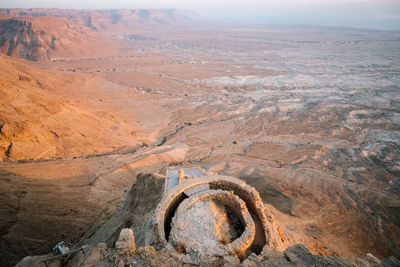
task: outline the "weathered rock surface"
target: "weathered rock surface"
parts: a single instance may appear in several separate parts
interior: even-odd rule
[[[282,252],[269,250],[267,245],[259,255],[253,253],[240,260],[236,254],[230,255],[224,249],[220,240],[221,236],[230,237],[230,223],[225,208],[220,201],[226,199],[228,192],[221,190],[206,190],[195,193],[180,204],[177,212],[178,216],[173,218],[170,240],[174,243],[185,243],[180,249],[181,257],[177,257],[170,248],[160,248],[156,250],[153,246],[148,246],[144,244],[138,245],[135,241],[134,233],[131,228],[123,228],[119,231],[109,227],[113,224],[122,225],[133,227],[138,235],[143,236],[157,230],[157,228],[151,226],[153,220],[147,220],[145,229],[140,221],[132,221],[136,214],[137,218],[146,217],[146,212],[153,214],[156,209],[155,203],[151,204],[143,213],[139,210],[137,214],[131,213],[142,201],[140,195],[152,192],[161,194],[165,181],[153,175],[138,175],[138,182],[134,185],[123,206],[107,221],[100,227],[96,227],[89,237],[75,247],[83,248],[67,257],[62,257],[49,261],[50,266],[57,266],[63,263],[67,266],[139,266],[242,266],[250,267],[273,266],[398,266],[399,262],[394,256],[381,261],[371,254],[366,255],[365,259],[348,259],[336,257],[314,255],[303,245],[299,244],[290,246]],[[27,257],[17,264],[18,267],[41,266],[43,260],[51,255]],[[185,254],[197,256],[195,260],[186,261]],[[101,239],[109,243],[112,247],[107,247],[106,243],[94,243]],[[209,200],[219,196],[221,200],[217,203]],[[154,199],[150,202],[157,202],[160,199]],[[185,213],[189,216],[185,219]]]
[[[135,253],[136,249],[135,239],[133,233],[132,229],[126,228],[125,228],[121,230],[118,240],[115,243],[115,247],[117,251],[118,256],[121,257],[128,257]]]
[[[66,18],[56,17],[4,17],[0,15],[0,52],[9,56],[17,57],[34,61],[42,61],[57,58],[91,56],[99,55],[100,50],[104,54],[112,54],[119,47],[118,43],[112,42],[91,29],[86,27]],[[94,46],[96,42],[101,48]]]
[[[115,10],[91,11],[44,9],[0,9],[0,52],[12,56],[37,61],[53,59],[76,57],[102,56],[114,54],[121,47],[119,42],[113,42],[109,36],[104,39],[104,35],[111,35],[118,31],[119,38],[135,39],[146,38],[139,35],[127,34],[132,28],[145,27],[155,27],[166,26],[170,24],[178,25],[184,21],[188,23],[190,19],[186,15],[175,10]]]
[[[366,259],[350,259],[328,256],[325,257],[313,255],[302,245],[295,245],[282,252],[270,251],[266,251],[261,255],[252,254],[247,258],[241,262],[235,257],[229,255],[212,261],[205,261],[199,262],[200,266],[253,267],[272,266],[330,266],[336,266],[351,267],[355,266],[366,267],[395,267],[399,266],[400,261],[393,257],[388,258],[378,263],[369,261]],[[81,261],[82,266],[102,266],[106,267],[117,266],[151,266],[155,267],[160,266],[199,266],[198,264],[194,265],[181,262],[169,254],[167,250],[156,250],[152,247],[138,247],[136,253],[130,257],[126,257],[122,260],[118,255],[118,249],[114,249],[110,248],[106,250],[97,248],[92,249],[87,256],[85,261],[82,261],[82,255],[74,256]],[[20,267],[37,267],[42,266],[42,260],[45,256],[28,256],[15,266]],[[76,259],[72,258],[67,262],[66,266],[76,266]],[[61,262],[54,262],[53,264],[49,264],[49,266],[58,266]]]
[[[113,151],[124,146],[141,146],[141,142],[137,140],[136,131],[110,112],[103,111],[99,113],[96,108],[82,107],[74,100],[65,96],[60,96],[66,91],[72,94],[76,90],[82,91],[79,87],[88,82],[89,87],[90,81],[78,76],[43,70],[4,55],[0,54],[0,73],[1,77],[0,88],[0,162],[4,161],[29,160],[79,156]],[[60,91],[54,88],[64,88]]]
[[[174,217],[171,224],[171,228],[170,240],[181,254],[183,252],[198,258],[228,255],[228,251],[220,240],[224,237],[229,239],[229,224],[224,207],[212,201],[208,200],[209,201],[197,201],[192,207],[179,217]]]

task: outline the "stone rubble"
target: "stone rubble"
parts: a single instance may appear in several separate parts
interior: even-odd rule
[[[243,182],[231,177],[214,177],[215,180],[193,180],[188,178],[175,189],[167,193],[167,198],[162,199],[158,207],[154,209],[155,213],[153,218],[145,223],[145,228],[146,243],[139,245],[135,239],[135,233],[144,234],[133,227],[123,228],[117,233],[111,233],[108,237],[104,236],[106,243],[101,242],[94,245],[82,245],[83,251],[57,258],[47,262],[48,266],[55,267],[61,266],[80,267],[89,267],[93,266],[106,267],[147,266],[216,266],[237,267],[241,266],[250,267],[273,266],[352,266],[379,267],[400,266],[400,261],[394,257],[390,257],[381,261],[369,253],[362,259],[347,259],[338,257],[314,255],[302,244],[291,245],[279,251],[268,245],[270,240],[266,240],[263,249],[257,254],[248,247],[246,253],[241,255],[226,249],[228,243],[232,241],[231,245],[242,238],[249,229],[257,233],[253,220],[258,217],[242,218],[245,228],[240,236],[231,236],[229,216],[226,210],[227,205],[234,210],[248,211],[246,207],[255,204],[260,205],[258,193]],[[183,192],[191,187],[191,182],[202,184],[209,183],[201,190],[196,192],[180,202],[171,221],[171,229],[159,227],[160,219],[159,209],[168,209],[168,205],[164,206],[165,203],[173,203],[169,197],[177,192]],[[264,224],[274,242],[285,245],[280,234],[270,234],[280,232],[271,227],[276,227],[272,215],[261,204],[260,208],[262,217],[269,224]],[[43,260],[52,256],[52,254],[37,256],[28,256],[19,262],[16,267],[43,266]],[[160,242],[159,229],[167,229],[170,241]],[[148,183],[153,177],[156,183],[158,178],[150,176],[142,176],[138,178]],[[237,195],[231,191],[227,191],[216,187],[216,185],[236,190]],[[129,225],[130,219],[128,215],[120,225]],[[127,209],[134,202],[128,201],[122,210]],[[243,192],[234,188],[239,184]],[[221,242],[221,237],[227,238],[226,242]],[[251,228],[249,220],[254,224]],[[114,216],[112,222],[116,223]],[[116,241],[110,243],[110,239]],[[115,239],[111,238],[115,234]]]

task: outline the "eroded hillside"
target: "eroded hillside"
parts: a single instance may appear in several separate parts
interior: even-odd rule
[[[133,125],[123,121],[111,113],[94,106],[90,107],[90,100],[87,101],[85,106],[79,104],[77,100],[72,95],[82,93],[88,88],[99,86],[99,77],[67,74],[35,68],[26,64],[25,62],[17,61],[4,55],[0,55],[0,74],[2,78],[0,82],[0,160],[18,160],[69,157],[111,152],[124,147],[129,147],[133,148],[142,144]]]
[[[91,12],[58,10],[46,11],[42,15],[22,10],[3,10],[5,19],[48,19],[47,13],[58,12],[63,20],[68,13],[76,24],[95,34],[102,34],[125,48],[113,55],[83,56],[65,55],[63,59],[29,62],[2,56],[2,92],[8,101],[2,102],[3,128],[3,154],[6,159],[37,158],[42,160],[27,162],[4,162],[0,164],[1,211],[2,215],[1,255],[13,255],[7,262],[14,263],[24,255],[46,253],[62,238],[76,243],[91,228],[102,225],[124,198],[124,191],[136,183],[136,175],[141,172],[161,173],[169,166],[195,165],[213,173],[232,176],[243,180],[258,190],[263,201],[280,224],[287,244],[303,243],[313,254],[363,258],[369,252],[381,259],[400,253],[399,144],[399,81],[399,32],[315,27],[237,26],[178,27],[152,19],[135,19],[131,28],[122,25],[129,11],[118,11],[113,25],[110,11],[91,13],[91,20],[80,20]],[[54,146],[60,154],[47,154]],[[7,130],[9,124],[16,134]]]
[[[0,52],[15,57],[19,57],[30,60],[47,60],[52,59],[109,56],[123,53],[125,47],[118,40],[144,38],[139,35],[131,34],[132,30],[161,28],[179,25],[186,25],[191,23],[189,18],[182,13],[175,10],[118,10],[88,11],[53,9],[0,9]]]

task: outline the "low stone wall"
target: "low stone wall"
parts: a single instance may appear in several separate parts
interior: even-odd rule
[[[276,228],[272,215],[264,206],[258,192],[252,187],[248,185],[243,181],[233,177],[214,175],[204,178],[193,178],[187,179],[164,195],[155,212],[155,216],[154,225],[157,237],[157,246],[167,248],[173,256],[184,262],[193,262],[193,260],[173,246],[169,242],[172,220],[179,207],[180,211],[188,209],[190,205],[201,199],[203,200],[208,198],[213,199],[229,207],[243,224],[244,230],[241,236],[227,245],[228,249],[232,253],[242,259],[253,253],[260,254],[263,249],[282,250],[283,246],[281,238]],[[180,205],[186,205],[182,209]],[[190,202],[185,200],[190,198]]]

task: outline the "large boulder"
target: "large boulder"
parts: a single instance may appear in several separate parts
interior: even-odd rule
[[[135,253],[136,249],[136,247],[134,235],[132,229],[126,228],[125,228],[121,230],[119,237],[115,244],[116,252],[120,257],[129,256],[130,256]]]
[[[290,261],[294,263],[298,266],[313,266],[315,263],[314,257],[304,245],[300,244],[296,244],[291,246],[284,251],[284,254],[286,258]]]

